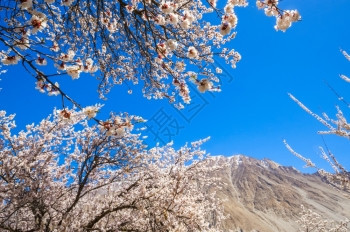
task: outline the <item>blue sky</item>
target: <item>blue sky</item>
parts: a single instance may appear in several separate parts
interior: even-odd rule
[[[318,148],[323,143],[316,131],[325,129],[322,125],[301,109],[288,97],[287,92],[292,93],[306,105],[317,113],[326,112],[333,118],[336,104],[342,107],[345,115],[349,115],[349,111],[325,85],[325,80],[350,102],[349,85],[339,78],[340,73],[350,76],[350,62],[345,59],[340,52],[340,48],[350,52],[350,19],[348,15],[350,4],[349,0],[284,0],[280,6],[285,9],[298,9],[302,17],[302,21],[294,24],[287,32],[276,32],[273,27],[276,19],[267,17],[255,7],[255,1],[250,1],[249,7],[235,9],[239,19],[236,38],[228,45],[241,53],[242,59],[237,65],[237,69],[233,70],[229,67],[223,66],[226,74],[221,76],[223,92],[214,94],[208,93],[200,95],[193,90],[193,103],[180,113],[165,101],[149,101],[143,98],[136,87],[130,96],[126,87],[115,87],[109,95],[107,101],[99,100],[96,90],[97,81],[93,77],[86,75],[72,82],[68,76],[59,77],[60,84],[65,91],[83,105],[90,105],[100,102],[105,104],[100,117],[105,117],[109,111],[120,112],[127,112],[149,119],[149,127],[159,135],[158,141],[166,142],[172,139],[177,147],[188,142],[211,136],[211,140],[202,147],[213,155],[224,155],[243,154],[258,158],[268,158],[284,165],[290,165],[302,170],[303,163],[287,151],[282,142],[285,138],[295,150],[312,159],[322,167],[326,167],[325,162],[321,160]],[[7,74],[1,76],[0,108],[17,115],[16,120],[20,128],[32,122],[36,122],[50,113],[55,106],[61,107],[60,97],[49,97],[35,90],[35,80],[22,70],[21,66],[11,66]],[[350,170],[350,144],[347,139],[334,136],[324,136],[327,144],[344,166]],[[149,138],[147,142],[151,145],[157,141],[152,131],[147,131]],[[155,122],[161,120],[161,127]]]

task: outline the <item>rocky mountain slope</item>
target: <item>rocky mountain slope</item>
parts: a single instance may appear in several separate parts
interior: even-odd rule
[[[230,157],[225,157],[221,156],[213,157],[211,161],[226,167],[212,175],[219,177],[218,183],[221,188],[214,188],[218,195],[221,199],[225,199],[224,204],[225,211],[228,217],[224,222],[223,227],[225,231],[233,230],[244,231],[260,231],[264,232],[277,231],[284,231],[289,232],[298,231],[298,225],[296,222],[301,211],[301,205],[316,212],[325,218],[340,221],[350,217],[350,195],[335,189],[325,182],[316,174],[303,174],[291,167],[284,167],[270,160],[258,160],[240,155]]]

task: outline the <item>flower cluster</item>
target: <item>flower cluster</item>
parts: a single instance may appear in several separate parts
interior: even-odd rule
[[[237,6],[245,6],[248,4],[244,1],[228,1],[228,2],[224,9],[225,14],[222,17],[222,22],[220,26],[220,34],[224,36],[229,34],[232,29],[235,29],[238,21],[238,19],[235,13],[234,12],[234,7]]]
[[[44,79],[40,78],[36,83],[36,87],[34,87],[42,93],[48,93],[48,95],[52,96],[56,96],[60,94],[59,88],[59,84],[57,81],[53,86],[52,84],[45,81]]]
[[[62,71],[66,71],[69,76],[74,80],[74,79],[78,79],[80,76],[81,72],[90,73],[94,73],[98,71],[98,67],[94,65],[93,64],[93,60],[90,58],[86,59],[85,64],[84,64],[80,58],[74,59],[76,53],[72,50],[68,50],[68,52],[66,53],[61,53],[59,57],[60,63],[54,65],[58,68],[57,69]],[[56,50],[60,50],[55,48],[55,44],[53,46]]]
[[[112,136],[122,137],[128,132],[132,131],[134,126],[131,121],[131,119],[127,117],[123,118],[122,118],[119,116],[115,116],[110,120],[102,122],[100,122],[100,124],[102,131],[106,131],[106,135],[108,136]]]
[[[276,30],[280,30],[284,32],[289,28],[290,28],[293,22],[297,22],[302,18],[297,10],[287,10],[283,11],[278,8],[278,5],[279,1],[277,0],[256,0],[256,4],[259,9],[264,9],[265,14],[268,16],[272,16],[276,17],[276,23],[275,28]]]

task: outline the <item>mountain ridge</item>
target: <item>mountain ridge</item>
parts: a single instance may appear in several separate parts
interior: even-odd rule
[[[311,174],[305,174],[292,167],[283,166],[271,160],[267,159],[260,160],[250,157],[242,155],[236,155],[231,157],[219,156],[212,156],[209,163],[214,162],[224,168],[212,173],[220,180],[218,183],[219,187],[212,188],[211,191],[215,191],[217,196],[222,199],[225,212],[228,218],[224,221],[222,226],[225,231],[238,229],[242,231],[298,231],[299,226],[296,222],[301,211],[301,205],[316,212],[326,219],[340,221],[350,217],[350,195],[335,189],[323,180],[317,173]]]

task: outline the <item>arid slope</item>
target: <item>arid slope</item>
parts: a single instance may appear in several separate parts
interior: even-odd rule
[[[218,163],[226,167],[212,175],[219,176],[219,188],[215,188],[217,195],[222,199],[226,199],[224,203],[225,211],[228,216],[227,220],[223,224],[225,231],[233,230],[244,231],[250,231],[254,230],[266,232],[275,231],[284,231],[289,232],[298,231],[298,225],[296,222],[301,211],[301,205],[302,205],[320,214],[325,218],[339,221],[350,217],[350,195],[335,189],[322,180],[321,176],[315,175],[303,174],[291,167],[284,167],[270,160],[258,160],[240,155],[230,157],[226,157],[220,156],[212,158],[212,162]]]

